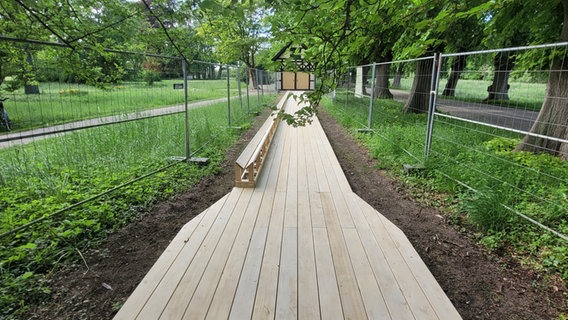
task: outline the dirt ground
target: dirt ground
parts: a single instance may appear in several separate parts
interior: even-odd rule
[[[376,161],[369,158],[367,152],[361,147],[326,113],[320,111],[320,119],[354,191],[404,231],[464,319],[556,319],[560,312],[565,312],[566,290],[560,283],[545,282],[539,274],[523,268],[512,258],[487,252],[475,243],[470,234],[459,231],[459,226],[449,224],[436,208],[419,206],[401,185],[376,168]],[[204,180],[188,191],[158,205],[152,210],[124,229],[110,236],[101,248],[84,253],[88,268],[82,263],[58,271],[51,280],[52,300],[35,307],[29,314],[30,319],[111,319],[182,226],[230,191],[234,184],[233,162],[267,116],[265,112],[258,117],[251,129],[243,133],[238,143],[230,150],[219,174]]]

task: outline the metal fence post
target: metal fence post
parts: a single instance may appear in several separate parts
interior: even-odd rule
[[[263,79],[265,75],[265,71],[263,70],[261,70],[260,73],[261,77],[260,75],[260,86],[262,98],[262,101],[264,101],[264,86],[263,88],[264,83]]]
[[[442,58],[441,54],[436,53],[433,57],[432,75],[431,84],[431,88],[429,101],[429,105],[427,127],[425,147],[424,154],[424,164],[428,161],[429,156],[431,147],[433,130],[434,122],[434,117],[435,109],[437,101],[437,94],[439,83],[439,78],[441,70]]]
[[[240,75],[241,70],[240,65],[240,60],[237,65],[237,80],[238,92],[240,104],[241,113],[242,112],[243,102],[241,87],[241,73]]]
[[[258,69],[255,68],[256,85],[257,97],[257,105],[260,105],[260,100],[259,83],[259,74]]]
[[[339,80],[337,78],[337,74],[335,69],[329,72],[328,73],[332,75],[330,77],[329,75],[327,76],[334,80],[333,81],[334,84],[332,94],[332,103],[335,104],[336,102],[336,89],[339,84]]]
[[[230,129],[231,125],[231,107],[230,88],[230,83],[229,70],[229,66],[227,63],[226,67],[227,71],[227,101],[228,119],[228,126]]]
[[[188,78],[187,71],[187,62],[184,58],[182,61],[182,71],[184,79],[184,101],[185,123],[185,145],[186,157],[186,161],[189,161],[191,157],[190,152],[190,135],[189,126],[188,103],[188,83],[187,76]]]
[[[247,78],[246,89],[247,107],[247,114],[250,114],[250,102],[249,87],[251,79],[250,80],[251,71],[250,73],[250,69],[247,65],[246,69],[247,75],[246,80]]]
[[[278,73],[276,72],[275,71],[273,75],[274,79],[274,88],[275,92],[278,92],[279,91],[278,84]]]
[[[347,89],[345,97],[345,110],[347,110],[348,102],[348,97],[350,88],[351,72],[352,71],[349,71],[346,73],[347,77]]]
[[[373,108],[374,98],[375,88],[376,68],[376,63],[373,63],[372,70],[372,81],[370,99],[369,109],[368,122],[368,129],[371,129],[372,127]],[[365,85],[363,82],[363,86]]]

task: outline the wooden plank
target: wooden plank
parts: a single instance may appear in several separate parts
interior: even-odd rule
[[[383,294],[383,298],[390,313],[393,319],[410,319],[414,318],[404,295],[384,255],[383,250],[392,250],[388,247],[382,248],[377,241],[367,221],[363,212],[362,205],[367,204],[354,193],[348,198],[348,205],[362,243],[376,279]],[[369,204],[364,207],[369,210]]]
[[[278,178],[276,190],[281,192],[285,192],[287,187],[288,179],[290,157],[291,153],[290,154],[291,144],[290,139],[288,136],[289,130],[291,129],[286,123],[282,123],[283,130],[285,135],[287,136],[284,142],[283,147],[283,151],[282,155],[280,159],[280,167],[278,172],[277,170]]]
[[[262,194],[258,192],[253,192],[247,207],[241,224],[234,238],[228,236],[226,241],[221,240],[214,256],[210,262],[206,272],[189,306],[187,311],[184,315],[184,319],[200,319],[206,316],[211,319],[226,319],[229,315],[238,282],[249,246],[255,222],[262,198]],[[232,248],[228,254],[222,246],[230,248],[232,243]],[[223,264],[222,255],[227,255],[226,264]],[[204,307],[211,300],[211,304],[208,311]],[[216,290],[214,284],[216,279],[219,279]],[[227,235],[229,230],[225,229],[224,235]],[[246,190],[241,198],[243,199],[246,193]]]
[[[315,260],[311,214],[311,206],[309,184],[308,171],[308,163],[313,159],[307,159],[306,153],[307,142],[308,137],[306,128],[297,128],[299,136],[298,140],[298,319],[320,319],[318,288],[317,287],[317,276],[315,264]],[[323,211],[321,214],[323,220]]]
[[[307,124],[305,129],[301,131],[300,142],[303,147],[303,151],[299,157],[299,161],[302,161],[302,157],[305,167],[306,187],[310,193],[312,192],[316,193],[319,192],[319,188],[315,165],[315,161],[312,149],[313,149],[313,140],[311,137],[312,132],[310,128],[311,124]],[[302,175],[298,174],[302,177]]]
[[[334,202],[337,214],[340,224],[342,228],[355,228],[351,215],[348,213],[350,212],[346,202],[345,197],[349,197],[349,194],[345,194],[341,191],[337,189],[332,189],[331,194]]]
[[[301,228],[297,231],[299,232],[298,245],[298,302],[298,317],[301,319],[320,319],[320,306],[318,290],[314,245],[313,235],[310,229],[305,229]]]
[[[313,227],[320,227],[325,228],[325,223],[321,201],[319,193],[320,189],[318,174],[316,168],[321,161],[317,161],[314,154],[314,146],[313,139],[311,135],[312,130],[308,127],[312,125],[307,125],[304,135],[305,139],[303,140],[305,155],[306,173],[307,171],[308,192],[310,200],[310,213]],[[325,175],[322,171],[319,175]]]
[[[422,289],[416,280],[411,270],[411,266],[407,264],[404,258],[396,247],[390,236],[388,231],[382,223],[379,213],[367,204],[364,206],[362,202],[361,206],[377,241],[383,248],[389,248],[383,251],[392,272],[404,295],[413,314],[416,319],[439,319],[429,302]]]
[[[175,268],[171,268],[168,273],[142,311],[138,319],[156,319],[164,315],[163,312],[165,307],[183,308],[176,318],[179,319],[186,307],[181,304],[176,304],[172,306],[169,303],[171,298],[178,299],[180,294],[187,296],[193,292],[210,256],[216,245],[221,235],[225,225],[242,192],[242,189],[234,188],[227,199],[220,211],[213,221],[208,221],[199,237],[192,236],[186,245],[186,247],[175,263]],[[189,268],[193,269],[188,272]]]
[[[310,209],[309,200],[309,191],[310,193],[309,184],[309,180],[308,176],[312,174],[308,170],[308,165],[307,161],[312,161],[312,159],[307,160],[306,151],[306,139],[308,139],[305,128],[297,128],[298,134],[296,144],[297,146],[296,151],[297,155],[296,184],[298,211],[303,211],[309,216]]]
[[[265,159],[258,160],[259,152],[263,152],[268,153],[271,147],[271,141],[273,140],[275,131],[279,125],[278,112],[276,111],[270,114],[255,135],[240,154],[235,163],[236,181],[236,185],[239,187],[254,187],[257,179],[257,175],[264,166]],[[285,106],[288,100],[288,96],[283,96],[277,104],[277,110],[278,110]],[[246,181],[242,181],[242,176],[245,169],[249,171]],[[257,165],[256,172],[252,167],[255,162]]]
[[[235,162],[243,168],[247,165],[250,159],[257,147],[261,142],[266,133],[269,129],[274,123],[274,117],[271,113],[268,117],[252,139],[249,142],[245,148],[241,153]]]
[[[184,247],[178,256],[166,272],[148,300],[144,305],[137,319],[157,319],[170,298],[174,292],[178,283],[183,276],[187,267],[194,258],[198,249],[203,243],[211,228],[213,221],[223,214],[223,208],[230,206],[238,199],[238,195],[231,192],[223,203],[219,202],[215,204],[215,211],[210,209],[201,222],[193,234],[187,238]]]
[[[276,111],[279,111],[285,109],[287,103],[289,98],[289,92],[285,92],[287,93],[284,93],[276,106]]]
[[[315,173],[317,177],[318,185],[319,192],[330,192],[330,186],[328,182],[324,168],[324,158],[323,160],[319,151],[319,147],[320,141],[317,139],[311,139],[312,153],[315,166]]]
[[[353,269],[350,262],[348,253],[334,203],[330,193],[321,193],[322,201],[332,255],[343,308],[345,318],[358,319],[363,319],[366,315],[362,300]]]
[[[283,144],[286,138],[281,125],[279,126],[276,131],[271,147],[267,153],[264,166],[265,170],[261,171],[257,177],[257,181],[256,186],[257,189],[274,189],[276,185],[277,179],[277,174],[274,174],[274,170],[279,167],[280,162],[283,150]],[[277,167],[273,167],[276,165]]]
[[[349,214],[347,214],[349,211],[344,198],[344,193],[343,189],[346,187],[340,187],[340,182],[336,177],[334,166],[340,167],[334,152],[330,152],[324,145],[329,143],[326,137],[321,137],[321,139],[317,139],[317,150],[322,163],[326,179],[327,179],[335,206],[338,217],[342,228],[354,228],[353,222]],[[349,188],[347,195],[351,193]],[[317,127],[316,122],[313,126]],[[322,130],[320,126],[320,131]]]
[[[260,210],[259,211],[259,215],[256,222],[256,228],[268,228],[270,222],[272,210],[273,202],[274,204],[275,189],[268,189],[263,192],[263,197]]]
[[[327,229],[323,228],[313,228],[314,238],[314,247],[319,295],[321,316],[321,319],[344,319],[342,305],[333,261]]]
[[[349,252],[350,259],[353,267],[358,285],[360,289],[362,298],[367,314],[368,319],[392,319],[383,298],[383,294],[380,289],[369,261],[356,229],[344,229],[344,234]],[[403,319],[398,313],[393,319]]]
[[[387,229],[395,245],[406,261],[407,265],[412,266],[411,271],[424,292],[434,310],[440,319],[461,319],[461,317],[445,293],[424,262],[420,257],[402,231],[383,216],[380,216],[381,220]]]
[[[301,129],[295,128],[289,128],[288,132],[288,136],[290,140],[290,145],[287,181],[286,190],[286,202],[284,223],[284,227],[297,227],[298,211],[298,139],[298,131]]]
[[[255,228],[252,235],[250,245],[245,259],[245,263],[241,274],[236,292],[234,301],[233,301],[229,318],[235,320],[246,319],[250,319],[252,315],[259,277],[261,269],[263,255],[266,242],[266,237],[268,232],[268,228]]]
[[[320,193],[318,192],[311,192],[310,190],[309,194],[310,202],[310,213],[313,227],[325,227],[325,220],[323,212],[323,207],[321,201]]]
[[[284,149],[284,145],[287,138],[283,131],[284,126],[280,126],[276,134],[277,140],[276,148],[273,153],[269,154],[267,160],[271,170],[266,170],[261,178],[260,182],[257,186],[257,190],[260,190],[264,192],[262,203],[256,223],[256,227],[260,228],[264,227],[268,228],[272,214],[272,209],[276,190],[276,186],[278,179],[278,174]]]
[[[201,274],[200,278],[196,276],[193,277],[195,283],[181,289],[182,292],[177,292],[170,300],[161,317],[163,319],[196,319],[205,317],[220,276],[226,263],[235,240],[236,236],[253,193],[253,189],[244,189],[234,207],[225,209],[231,212],[230,218],[222,221],[216,220],[212,229],[216,227],[222,232],[220,238],[213,238],[209,246],[214,248],[208,255],[203,255],[201,260],[191,264],[187,272],[197,275]],[[219,239],[214,243],[214,239]]]
[[[343,170],[340,165],[334,150],[333,149],[317,117],[313,122],[314,130],[317,134],[313,134],[319,136],[318,140],[322,142],[319,144],[321,152],[328,155],[327,159],[332,166],[330,167],[335,175],[338,187],[344,192],[352,192],[352,189]]]
[[[150,297],[166,273],[185,246],[188,239],[198,227],[204,216],[211,212],[209,216],[214,218],[216,212],[222,207],[228,196],[228,194],[183,226],[140,283],[113,319],[132,319],[138,315],[145,303]]]
[[[276,192],[274,200],[274,205],[272,209],[272,215],[268,232],[265,250],[265,254],[263,258],[261,270],[255,302],[252,319],[265,319],[274,318],[275,312],[276,299],[278,278],[282,237],[282,230],[283,226],[285,201],[286,197],[285,192]]]
[[[285,227],[283,231],[282,240],[282,246],[280,262],[280,267],[278,281],[278,286],[275,317],[277,319],[296,319],[298,315],[298,254],[297,250],[298,242],[297,234],[298,230],[294,228]]]
[[[320,171],[317,171],[318,179],[323,179],[328,183],[329,179],[326,176],[330,174],[324,170],[325,167],[328,162],[328,155],[324,152],[322,152],[322,146],[326,141],[324,140],[322,141],[322,133],[318,131],[320,126],[317,126],[317,118],[310,126],[311,133],[312,139],[312,148],[314,156],[319,163],[319,166],[322,170],[323,176],[320,178]],[[319,191],[325,192],[329,192],[330,188],[337,187],[330,184],[328,184],[328,188]],[[324,139],[328,138],[323,138]]]

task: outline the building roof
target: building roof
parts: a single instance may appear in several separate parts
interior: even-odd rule
[[[304,60],[304,51],[308,48],[304,45],[294,45],[290,42],[280,50],[272,59],[272,61],[276,61],[281,63],[281,70],[285,69],[287,63],[291,62],[297,65],[299,71],[314,71],[314,65],[310,62]]]

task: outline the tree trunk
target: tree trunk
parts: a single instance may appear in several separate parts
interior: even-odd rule
[[[515,62],[515,57],[509,52],[500,52],[495,56],[494,61],[494,76],[492,84],[487,88],[488,93],[488,97],[482,101],[490,101],[509,100],[508,92],[509,88],[508,80],[510,73],[514,66]]]
[[[24,92],[26,95],[29,94],[40,94],[40,90],[38,85],[34,85],[28,84],[29,79],[28,78],[24,76],[26,83],[24,86]],[[26,60],[30,67],[33,73],[35,70],[31,53],[27,50],[26,51]]]
[[[222,75],[223,67],[221,64],[219,67],[218,73],[216,79],[222,79]]]
[[[453,97],[455,96],[455,92],[459,78],[461,73],[464,69],[466,64],[466,55],[455,56],[452,63],[451,72],[442,95],[444,96]]]
[[[413,83],[409,97],[404,107],[403,111],[407,113],[421,113],[428,112],[429,101],[432,79],[432,59],[420,60],[416,62],[416,71],[414,77]]]
[[[3,58],[2,60],[0,56],[0,87],[3,84],[4,80],[5,77],[3,72],[4,70],[3,66],[4,64]]]
[[[371,80],[372,82],[372,67],[370,66],[364,66],[363,69],[363,90],[362,94],[366,96],[369,95],[367,91],[367,81],[365,80]]]
[[[568,140],[568,66],[562,63],[568,56],[557,57],[553,63],[551,72],[547,86],[547,93],[540,112],[530,132],[536,134],[548,136],[561,139]],[[568,160],[568,143],[563,143],[558,141],[526,135],[520,144],[516,147],[516,151],[545,152],[562,157],[563,159]]]
[[[374,98],[381,99],[393,99],[393,95],[389,89],[389,64],[381,64],[376,66],[375,83],[375,87]]]
[[[402,73],[402,68],[399,64],[395,69],[395,73],[393,79],[392,88],[400,88],[401,86],[401,82],[403,74]]]
[[[249,88],[257,89],[258,82],[257,84],[256,70],[249,67],[247,67],[248,73]]]
[[[564,53],[554,57],[550,74],[547,85],[546,96],[536,121],[530,131],[532,133],[561,139],[568,140],[568,66],[565,62],[568,58],[568,56],[563,49]],[[526,135],[516,149],[518,151],[543,152],[558,156],[565,160],[568,160],[568,143]],[[564,11],[564,21],[561,36],[562,41],[568,41],[568,0],[563,0],[562,3]]]
[[[24,89],[24,93],[27,94],[40,94],[40,90],[38,85],[25,85]]]

